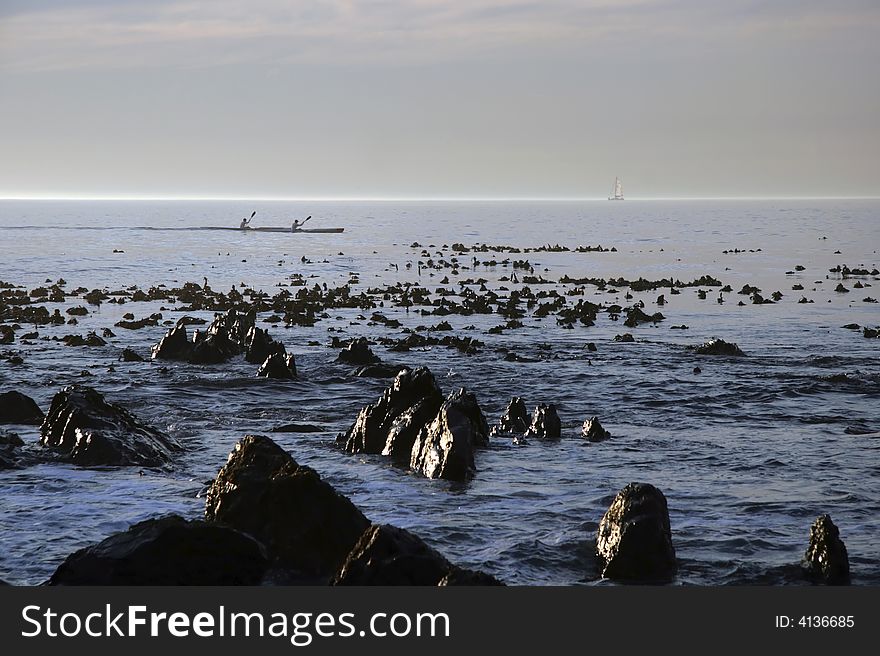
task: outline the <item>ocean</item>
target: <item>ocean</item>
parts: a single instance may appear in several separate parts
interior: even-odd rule
[[[261,380],[242,358],[207,367],[175,362],[119,362],[123,347],[147,356],[168,325],[129,330],[113,326],[129,311],[139,319],[160,311],[167,322],[186,314],[211,320],[213,312],[182,312],[160,301],[89,305],[80,297],[46,305],[49,309],[87,306],[77,325],[22,327],[0,354],[21,356],[22,365],[0,359],[0,391],[17,390],[33,397],[45,412],[54,394],[70,383],[90,384],[143,420],[168,432],[186,447],[171,469],[92,468],[50,463],[0,471],[0,578],[14,584],[40,584],[72,552],[144,519],[172,512],[195,519],[204,512],[204,486],[216,475],[236,441],[246,434],[267,434],[352,499],[371,520],[411,529],[458,565],[482,569],[513,585],[603,585],[594,556],[596,527],[615,494],[630,481],[652,483],[666,494],[679,569],[674,585],[802,584],[799,567],[815,517],[830,513],[848,549],[853,585],[880,585],[880,340],[864,338],[861,327],[880,327],[880,305],[863,300],[880,297],[880,275],[843,275],[842,268],[876,270],[880,264],[880,200],[275,202],[261,201],[0,201],[0,280],[30,290],[64,278],[67,288],[115,290],[193,283],[224,291],[251,288],[272,295],[300,284],[351,285],[352,293],[408,282],[454,294],[460,289],[559,291],[570,306],[582,299],[607,306],[644,302],[646,313],[662,312],[666,319],[629,328],[602,311],[594,326],[565,326],[530,309],[519,328],[487,332],[507,321],[497,314],[430,314],[437,306],[394,307],[374,293],[375,308],[330,309],[311,327],[259,322],[297,358],[298,381]],[[391,381],[351,376],[352,367],[337,363],[331,339],[401,337],[401,331],[370,320],[374,311],[422,333],[446,320],[453,334],[483,343],[473,355],[438,345],[396,353],[377,343],[372,348],[385,362],[430,367],[445,394],[461,387],[474,391],[490,425],[497,421],[512,396],[522,397],[529,408],[554,402],[563,424],[561,441],[493,439],[489,448],[476,454],[477,474],[468,484],[429,480],[378,456],[346,455],[334,440]],[[561,278],[694,281],[709,275],[733,290],[704,285],[630,292],[628,286],[560,283]],[[243,233],[200,228],[236,225],[255,210],[254,226],[284,226],[311,214],[307,227],[345,227],[340,234]],[[104,347],[71,347],[50,338],[107,328],[115,333]],[[716,337],[739,344],[746,357],[700,356],[688,348]],[[595,415],[614,437],[596,444],[579,439],[581,423]],[[322,427],[316,434],[269,433],[273,425],[304,421]],[[39,427],[6,426],[38,452]],[[755,285],[766,300],[779,290],[778,302],[756,304],[740,289]],[[40,336],[23,344],[19,335],[32,329]],[[613,341],[622,333],[632,333],[632,344]]]

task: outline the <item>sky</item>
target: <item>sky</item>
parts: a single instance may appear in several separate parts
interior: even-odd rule
[[[139,0],[0,0],[0,197],[285,198],[605,198],[619,175],[627,198],[708,197],[880,197],[880,3],[875,0],[467,0]]]

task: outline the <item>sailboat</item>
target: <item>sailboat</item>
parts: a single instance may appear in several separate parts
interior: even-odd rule
[[[614,184],[612,190],[612,194],[607,200],[624,200],[622,189],[622,185],[620,181],[619,177],[615,177]]]

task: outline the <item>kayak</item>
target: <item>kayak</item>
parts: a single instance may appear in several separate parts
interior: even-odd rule
[[[228,227],[217,227],[211,226],[200,229],[209,230],[223,230],[243,232],[258,232],[281,233],[289,233],[293,232],[300,233],[342,233],[345,228],[316,228],[308,229],[300,228],[294,231],[290,228],[278,227],[262,227],[250,228]]]

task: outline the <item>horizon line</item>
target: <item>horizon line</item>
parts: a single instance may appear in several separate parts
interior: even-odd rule
[[[316,197],[196,196],[135,196],[131,195],[113,196],[54,196],[0,195],[0,201],[164,201],[267,202],[468,202],[606,202],[613,200],[606,197],[477,197],[410,197],[406,196],[394,197],[340,197],[324,196]],[[757,200],[766,201],[791,200],[880,200],[880,196],[678,196],[638,197],[624,199],[631,202],[652,201],[720,201]]]

